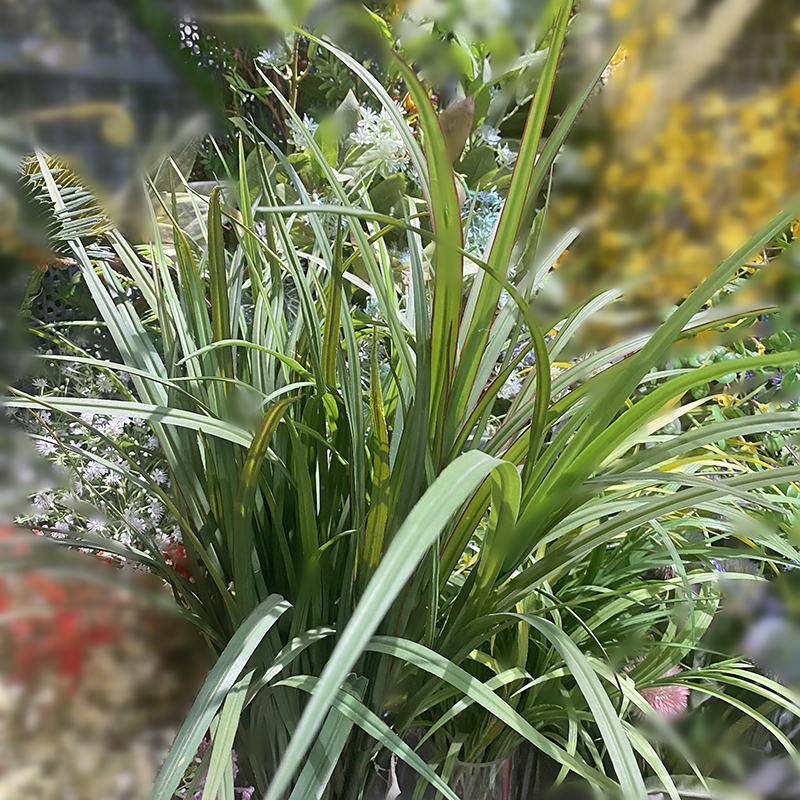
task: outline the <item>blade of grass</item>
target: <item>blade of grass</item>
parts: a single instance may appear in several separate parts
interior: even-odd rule
[[[258,646],[281,615],[290,608],[290,603],[273,594],[257,607],[233,636],[208,676],[159,773],[151,794],[151,800],[170,800],[191,760],[218,710]]]
[[[514,466],[477,452],[462,455],[445,469],[411,512],[393,539],[325,666],[311,699],[307,705],[276,773],[265,800],[278,800],[287,787],[319,729],[331,704],[331,694],[341,685],[392,604],[426,553],[457,510],[492,471],[497,470],[507,475],[509,470],[516,472]]]
[[[251,671],[240,678],[227,694],[218,718],[216,728],[212,737],[212,752],[205,785],[203,789],[202,800],[215,800],[225,777],[225,773],[231,765],[234,740],[239,724],[240,715],[244,706],[248,687],[255,672]]]
[[[612,792],[618,788],[613,781],[578,758],[572,756],[529,724],[524,718],[486,685],[440,654],[415,642],[384,636],[374,636],[368,645],[368,649],[408,661],[460,690],[470,699],[484,708],[559,763],[567,766],[577,774],[582,776],[599,787]]]

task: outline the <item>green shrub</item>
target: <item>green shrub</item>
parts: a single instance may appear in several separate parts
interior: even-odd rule
[[[319,132],[312,134],[288,101],[273,93],[307,143],[303,159],[288,158],[267,139],[239,158],[236,185],[195,199],[200,234],[191,239],[175,225],[172,254],[157,237],[147,259],[111,230],[103,247],[72,238],[68,244],[122,358],[120,365],[76,355],[75,362],[132,378],[129,400],[18,396],[10,405],[62,412],[79,425],[85,412],[148,420],[164,451],[174,487],[169,494],[129,458],[105,466],[148,486],[177,520],[187,552],[186,579],[146,540],[104,546],[162,576],[219,657],[153,789],[154,800],[170,799],[209,727],[212,735],[204,797],[233,796],[229,754],[233,745],[267,799],[309,797],[358,798],[383,747],[406,761],[449,798],[456,798],[444,779],[454,762],[502,759],[525,739],[575,778],[628,798],[647,796],[646,775],[680,797],[670,771],[705,773],[648,700],[660,686],[689,686],[742,719],[775,729],[759,708],[765,703],[798,711],[794,696],[741,661],[704,655],[700,641],[720,605],[719,575],[710,560],[743,557],[730,543],[745,537],[753,561],[780,564],[799,557],[787,538],[759,520],[758,507],[791,508],[791,499],[766,490],[800,478],[798,466],[740,472],[696,457],[706,443],[798,425],[797,411],[724,419],[670,437],[653,435],[688,409],[674,401],[728,374],[726,360],[677,371],[648,394],[635,393],[674,343],[720,320],[702,306],[794,218],[784,212],[715,270],[656,331],[587,354],[562,370],[552,366],[561,351],[617,294],[610,290],[578,305],[550,338],[533,315],[530,301],[577,231],[571,229],[550,247],[540,240],[533,202],[592,86],[569,106],[545,142],[541,135],[572,3],[558,2],[551,40],[502,212],[483,259],[467,252],[450,158],[427,93],[409,68],[397,63],[418,111],[423,150],[393,101],[368,71],[330,43],[317,41],[364,81],[395,125],[425,198],[425,206],[403,199],[394,215],[375,212],[366,184],[337,171],[343,154]],[[69,213],[56,176],[41,155],[36,180],[60,214]],[[800,354],[790,351],[737,359],[736,370],[789,366]],[[384,239],[389,233],[406,238],[409,256],[407,280],[399,279]],[[420,726],[436,747],[429,765],[402,739]],[[307,166],[328,183],[328,202],[315,204],[300,173]],[[527,356],[533,367],[505,406],[495,402]],[[122,288],[132,277],[145,305],[141,312]],[[357,290],[371,296],[371,317],[354,300]],[[464,278],[465,258],[479,267],[474,282]],[[226,246],[223,223],[227,218],[237,240]],[[653,724],[635,725],[633,709]]]

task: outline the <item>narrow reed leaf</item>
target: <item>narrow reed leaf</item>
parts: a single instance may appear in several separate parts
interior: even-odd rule
[[[614,782],[601,773],[567,752],[534,728],[515,710],[486,685],[438,653],[418,643],[386,636],[375,636],[368,645],[368,649],[400,658],[426,671],[458,689],[474,702],[480,705],[553,759],[608,791],[613,791],[618,788]]]
[[[360,727],[373,738],[399,757],[441,791],[451,800],[460,800],[455,794],[419,755],[395,733],[386,724],[355,697],[344,689],[335,689],[330,700],[330,706]],[[298,676],[285,679],[275,685],[293,687],[316,694],[321,680],[310,676]],[[272,784],[265,799],[272,795]]]
[[[256,605],[256,592],[252,574],[253,570],[253,541],[252,518],[254,511],[254,502],[261,475],[261,468],[272,438],[285,412],[296,399],[284,398],[276,403],[266,412],[252,441],[239,477],[231,555],[236,599],[241,619]]]
[[[151,794],[151,800],[170,800],[212,721],[239,677],[253,653],[280,616],[290,608],[289,603],[276,595],[271,595],[254,610],[232,637],[209,674],[160,771]]]
[[[359,593],[366,586],[376,569],[383,553],[389,508],[390,478],[389,451],[389,437],[381,385],[378,357],[379,341],[376,330],[373,336],[370,364],[370,405],[373,429],[372,452],[372,484],[370,500],[370,507],[363,537],[358,550],[356,564],[356,582]]]
[[[625,798],[633,800],[646,800],[647,794],[642,775],[629,740],[618,714],[590,663],[586,657],[562,629],[546,619],[525,614],[512,614],[543,634],[559,652],[579,686],[592,712],[614,767]]]
[[[320,675],[319,681],[276,771],[265,800],[278,800],[287,787],[319,730],[332,703],[331,695],[338,689],[356,662],[392,604],[428,550],[438,538],[453,515],[492,471],[497,470],[508,476],[509,470],[517,473],[513,466],[478,452],[470,452],[453,461],[440,475],[413,509],[393,539]]]
[[[248,688],[255,672],[251,671],[240,678],[227,694],[218,718],[212,739],[211,754],[206,781],[203,791],[203,800],[216,800],[217,794],[231,766],[233,745],[247,694]]]
[[[455,367],[461,306],[462,274],[463,261],[459,251],[463,244],[461,221],[453,171],[441,127],[424,88],[410,67],[397,57],[398,67],[418,111],[420,127],[423,133],[430,180],[430,196],[429,207],[433,229],[438,238],[434,261],[434,284],[431,320],[431,438],[434,461],[437,465],[444,454],[443,430]]]
[[[208,265],[210,285],[211,313],[211,320],[214,342],[231,340],[230,315],[227,269],[222,224],[222,215],[220,203],[221,188],[215,186],[210,195],[208,214]],[[233,356],[231,350],[224,348],[217,354],[220,359],[222,375],[230,378],[234,377]]]

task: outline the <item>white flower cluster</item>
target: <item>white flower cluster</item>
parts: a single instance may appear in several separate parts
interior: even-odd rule
[[[320,125],[305,113],[302,121],[302,125],[290,118],[287,123],[289,130],[289,139],[292,145],[298,150],[302,150],[309,146],[310,139]]]
[[[292,58],[292,53],[286,46],[284,42],[277,47],[260,51],[255,60],[268,69],[281,70],[289,64]]]
[[[484,122],[475,129],[475,136],[478,143],[484,143],[494,148],[500,144],[501,136],[499,129],[490,126]]]
[[[475,139],[477,144],[485,144],[495,150],[495,156],[500,167],[512,168],[516,161],[517,153],[511,149],[507,143],[501,143],[501,134],[499,129],[490,126],[484,122],[475,129]]]
[[[511,149],[507,143],[503,143],[500,148],[496,150],[496,154],[499,164],[504,167],[510,168],[514,166],[517,158],[517,153]]]
[[[17,517],[17,524],[28,526],[56,538],[89,534],[101,535],[142,547],[153,541],[160,548],[173,540],[180,541],[180,535],[170,514],[154,492],[146,491],[128,478],[145,475],[157,486],[169,490],[169,476],[158,439],[144,420],[86,412],[80,415],[80,422],[46,411],[38,411],[36,416],[16,417],[33,437],[33,444],[38,453],[70,476],[62,485],[38,491],[32,498],[28,512]],[[44,395],[65,393],[65,386],[59,386],[68,376],[72,389],[86,396],[90,393],[111,395],[115,389],[113,381],[88,369],[52,362],[53,376],[36,379],[36,388]],[[127,376],[120,372],[120,378],[125,382]],[[98,437],[97,430],[108,439]]]
[[[408,166],[409,156],[395,121],[385,107],[378,114],[370,108],[362,106],[356,131],[351,134],[351,142],[365,149],[357,163],[367,166],[377,165],[380,173],[385,177],[403,170]],[[397,108],[401,115],[405,112],[398,104]]]

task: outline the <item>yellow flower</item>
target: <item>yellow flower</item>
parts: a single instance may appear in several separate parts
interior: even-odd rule
[[[793,238],[800,238],[800,219],[795,219],[791,224],[790,230]]]
[[[766,157],[770,155],[776,147],[777,143],[774,132],[768,129],[758,129],[751,134],[749,143],[746,148],[747,154],[758,157]]]
[[[610,14],[611,18],[617,20],[624,19],[629,16],[632,12],[636,10],[637,0],[615,0],[610,7]]]
[[[628,58],[628,49],[623,45],[616,50],[609,63],[612,67],[620,65],[624,61]]]
[[[584,150],[581,157],[582,161],[586,166],[593,167],[600,165],[602,163],[604,156],[604,149],[598,142],[594,142],[587,145]]]

